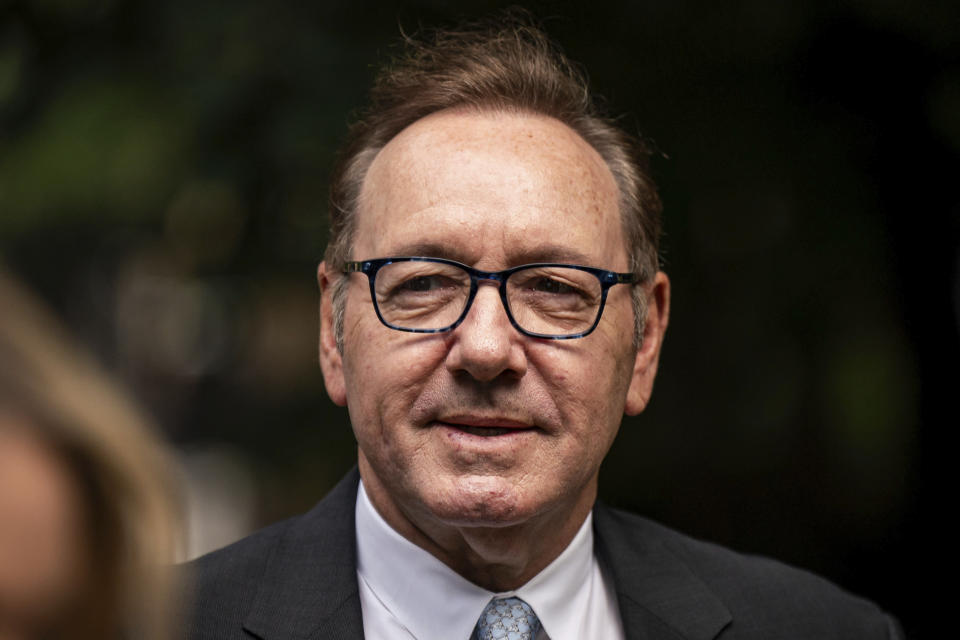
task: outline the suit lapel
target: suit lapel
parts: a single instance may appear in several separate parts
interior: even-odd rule
[[[359,474],[355,468],[312,510],[292,523],[273,549],[252,606],[244,623],[244,628],[264,640],[354,640],[363,638],[361,609],[356,574],[355,505]]]
[[[355,468],[311,511],[294,521],[273,549],[258,590],[243,628],[264,640],[362,640],[362,616],[356,575],[355,504],[359,475]],[[598,503],[594,510],[597,553],[613,575],[627,640],[712,640],[732,620],[728,610],[712,591],[673,553],[653,527],[643,519],[618,513]]]
[[[667,546],[661,536],[643,519],[616,512],[598,503],[594,510],[597,553],[613,575],[626,637],[630,640],[712,640],[731,620],[730,613],[717,597]]]

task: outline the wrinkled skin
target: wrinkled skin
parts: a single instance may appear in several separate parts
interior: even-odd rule
[[[338,277],[321,264],[317,275],[322,289],[321,365],[330,398],[348,408],[359,447],[359,465],[364,484],[376,508],[394,528],[472,581],[495,590],[518,587],[548,564],[572,538],[595,501],[598,469],[615,438],[623,413],[640,413],[649,399],[668,315],[669,283],[661,272],[648,284],[649,310],[641,349],[633,347],[633,311],[629,286],[612,287],[598,328],[586,338],[560,341],[525,338],[510,325],[493,283],[482,284],[466,320],[454,330],[443,334],[413,334],[388,329],[377,320],[364,275],[351,273],[346,297],[343,352],[338,352],[332,330],[331,284]],[[429,115],[401,132],[376,156],[363,185],[352,258],[357,259],[409,255],[445,257],[490,271],[533,262],[568,262],[627,272],[628,262],[614,178],[598,154],[571,129],[551,118],[531,114],[450,110]]]

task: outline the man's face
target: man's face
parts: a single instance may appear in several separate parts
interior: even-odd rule
[[[625,406],[650,391],[638,389],[630,287],[617,285],[610,290],[602,319],[592,335],[574,340],[543,340],[522,336],[509,322],[494,284],[482,283],[466,319],[455,330],[439,334],[405,333],[388,328],[377,321],[365,275],[352,273],[346,294],[343,353],[334,351],[329,333],[321,350],[328,390],[335,401],[347,404],[359,447],[361,473],[367,486],[376,485],[410,521],[455,526],[504,526],[568,508],[593,496],[598,469],[617,432]],[[554,119],[535,115],[449,110],[428,116],[405,129],[380,152],[370,168],[361,193],[353,253],[354,260],[413,255],[449,258],[489,272],[532,262],[565,262],[627,272],[628,260],[618,209],[618,193],[613,177],[599,155],[573,131]]]

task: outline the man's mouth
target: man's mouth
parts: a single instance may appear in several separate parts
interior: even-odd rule
[[[453,427],[470,434],[485,437],[497,436],[515,432],[519,430],[514,428],[490,427],[480,427],[457,424],[452,424]]]
[[[535,427],[525,422],[507,418],[485,418],[470,416],[457,416],[438,420],[438,423],[476,436],[489,437],[501,436],[535,429]]]

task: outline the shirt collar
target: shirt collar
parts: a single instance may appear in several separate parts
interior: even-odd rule
[[[494,593],[476,585],[459,575],[431,554],[401,536],[381,517],[370,501],[361,481],[356,504],[357,560],[358,574],[388,611],[419,640],[445,640],[471,637],[476,621],[491,598],[516,596],[526,601],[534,610],[551,640],[573,640],[589,593],[589,577],[594,564],[592,514],[588,515],[568,547],[541,572],[517,590],[503,593]]]
[[[594,546],[592,522],[592,513],[589,513],[577,533],[563,552],[538,574],[516,591],[516,595],[528,603],[534,610],[551,640],[579,640],[582,620],[589,603],[592,570],[596,562],[593,550]]]

